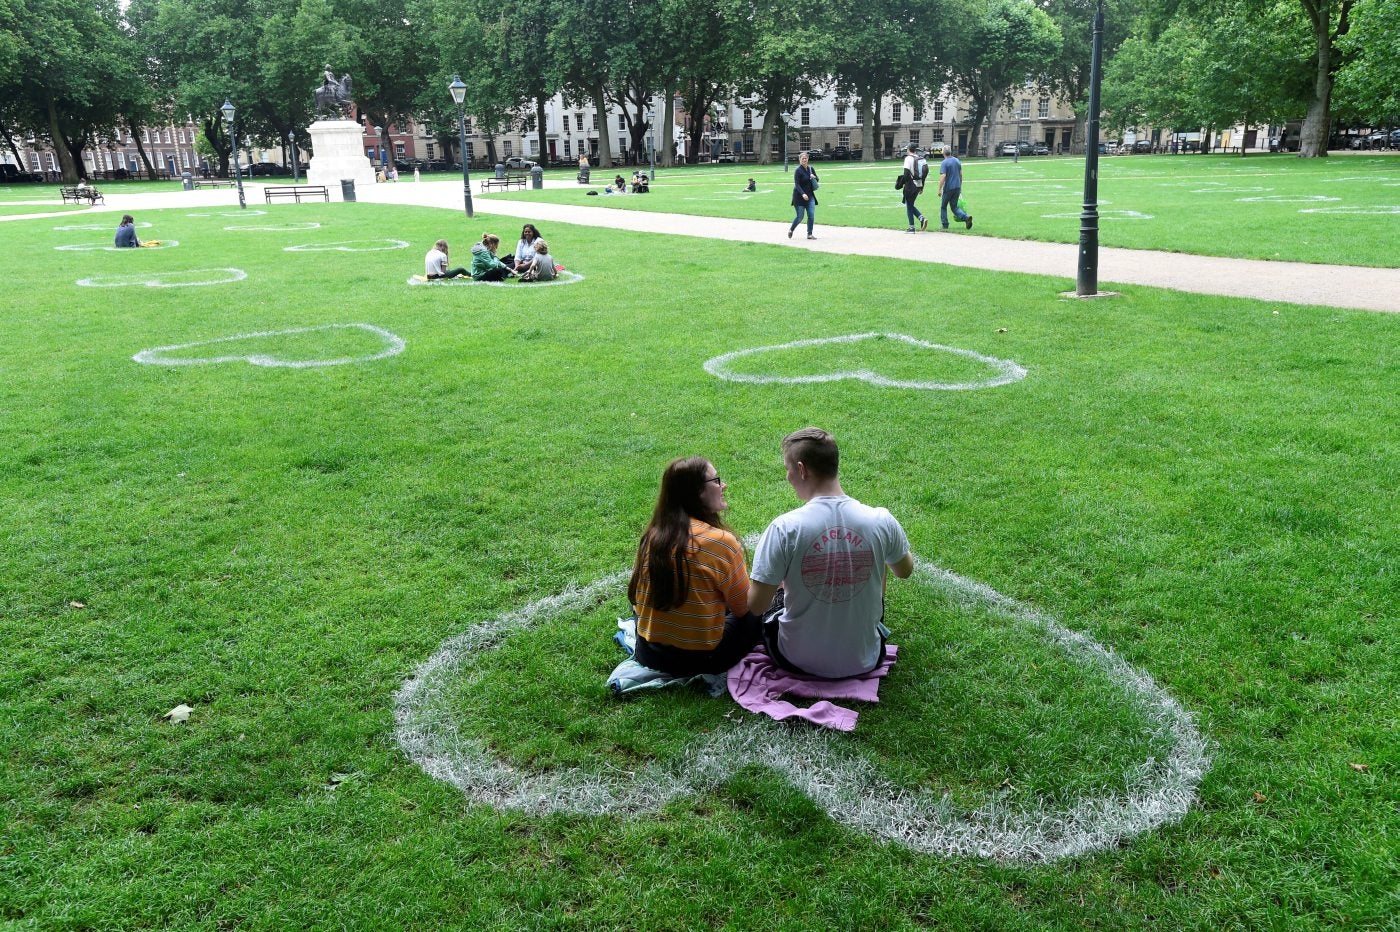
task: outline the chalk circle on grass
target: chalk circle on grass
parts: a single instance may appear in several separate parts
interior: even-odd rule
[[[1340,197],[1321,195],[1263,195],[1250,197],[1236,198],[1236,202],[1277,203],[1312,203],[1341,201]]]
[[[357,252],[387,251],[408,248],[409,242],[394,239],[368,239],[305,244],[284,247],[284,251],[293,252],[317,252],[324,251]]]
[[[1000,359],[964,349],[928,342],[904,334],[871,332],[860,334],[801,340],[775,345],[739,350],[711,358],[704,363],[704,369],[713,376],[730,381],[753,384],[811,384],[847,380],[863,381],[879,387],[909,389],[955,391],[996,387],[1024,379],[1028,371],[1013,361]],[[975,381],[949,382],[926,380],[893,379],[868,369],[835,371],[792,376],[758,373],[733,372],[730,364],[739,359],[818,346],[860,343],[874,340],[890,340],[918,348],[974,360],[994,370],[995,376]]]
[[[411,286],[444,287],[479,286],[487,286],[517,288],[521,290],[534,290],[541,287],[576,284],[585,280],[583,275],[569,271],[558,272],[555,279],[548,281],[521,282],[514,279],[503,281],[477,281],[468,277],[462,277],[447,279],[423,280],[422,276],[412,276],[407,279],[407,284]]]
[[[108,224],[70,224],[52,227],[56,231],[79,231],[90,232],[115,231],[115,226]],[[138,222],[134,224],[134,228],[141,229],[151,228],[152,224],[148,222]]]
[[[55,246],[54,249],[60,251],[108,251],[128,253],[138,253],[144,251],[167,249],[179,246],[179,240],[162,240],[154,244],[138,247],[118,247],[110,243],[104,243],[72,244]]]
[[[215,364],[242,361],[258,367],[303,369],[346,365],[373,361],[397,355],[405,350],[405,342],[398,336],[384,329],[365,323],[329,324],[272,331],[262,331],[143,350],[132,357],[138,363],[169,366]],[[290,358],[266,347],[281,338],[353,330],[372,335],[377,348],[367,353],[316,358]],[[192,354],[187,351],[204,347],[219,347],[226,352],[215,355]]]
[[[1126,220],[1133,221],[1154,219],[1154,215],[1137,211],[1125,209],[1113,209],[1104,211],[1098,211],[1099,220]],[[1080,219],[1081,215],[1078,211],[1062,213],[1042,214],[1042,218],[1053,219]]]
[[[1316,208],[1301,208],[1298,213],[1311,214],[1350,215],[1393,215],[1400,214],[1400,205],[1339,205],[1335,206]]]
[[[84,287],[117,287],[140,286],[159,288],[191,287],[222,284],[240,281],[247,277],[247,273],[237,268],[213,268],[206,269],[103,275],[76,280],[76,285]]]
[[[224,227],[224,231],[239,232],[285,232],[309,230],[321,228],[321,223],[306,221],[304,222],[290,222],[283,224],[271,225],[233,225]]]
[[[185,216],[195,218],[224,217],[232,218],[258,216],[262,216],[268,213],[264,210],[255,210],[228,211],[214,212],[197,212],[187,213]]]
[[[1194,189],[1191,193],[1200,194],[1256,193],[1275,190],[1271,187],[1255,186],[1243,186],[1233,187],[1223,186],[1221,187],[1207,187]]]
[[[925,853],[1020,862],[1046,862],[1115,846],[1132,837],[1181,820],[1196,799],[1199,785],[1210,764],[1206,743],[1189,711],[1150,677],[1095,640],[983,584],[916,558],[913,582],[967,610],[985,611],[1047,639],[1073,664],[1105,678],[1134,708],[1162,749],[1126,770],[1121,788],[1080,795],[1058,804],[1038,800],[1018,805],[1008,797],[995,798],[970,811],[959,811],[943,791],[896,786],[872,761],[853,752],[848,736],[815,728],[795,728],[750,715],[694,739],[673,761],[651,761],[620,776],[619,769],[559,768],[534,772],[515,767],[492,754],[486,741],[461,733],[451,698],[454,683],[473,675],[476,660],[512,635],[568,613],[592,609],[625,588],[628,570],[618,571],[581,588],[572,587],[496,617],[449,639],[410,675],[395,696],[395,733],[402,752],[432,777],[459,788],[472,802],[520,812],[635,816],[659,812],[672,801],[705,793],[749,766],[761,766],[780,774],[839,824]]]

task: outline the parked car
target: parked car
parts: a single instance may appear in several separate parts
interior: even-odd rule
[[[1133,143],[1131,151],[1136,154],[1151,154],[1153,150],[1153,143],[1149,140],[1138,140]]]
[[[513,156],[505,159],[504,163],[506,170],[527,171],[536,167],[537,163],[531,160],[518,156]]]
[[[820,149],[811,149],[806,150],[810,161],[831,160],[831,155],[828,151]]]
[[[1009,141],[1001,144],[997,149],[997,155],[1004,156],[1029,155],[1034,154],[1034,145],[1028,141],[1024,142]]]
[[[838,145],[832,149],[831,156],[833,160],[848,160],[850,157],[850,151],[848,147]]]
[[[1033,147],[1033,155],[1050,155],[1051,151],[1050,147],[1044,143],[1036,143]]]

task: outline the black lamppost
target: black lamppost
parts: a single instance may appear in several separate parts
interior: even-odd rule
[[[236,184],[240,209],[246,209],[246,200],[241,178],[241,169],[238,156],[238,143],[235,122],[236,111],[230,100],[226,97],[226,102],[220,109],[227,127],[233,153]]]
[[[381,166],[387,178],[388,160],[388,153],[387,149],[388,141],[388,132],[386,127],[381,125],[377,127],[377,132],[379,139],[380,147]]]
[[[474,215],[468,169],[468,156],[465,126],[464,102],[466,86],[460,79],[459,75],[454,74],[453,81],[449,84],[448,88],[458,111],[459,122],[460,144],[464,189],[464,200],[466,216],[471,219]]]
[[[298,170],[299,170],[294,131],[289,131],[287,136],[291,161],[293,179],[293,183],[297,184],[299,180]]]
[[[1081,220],[1076,294],[1081,297],[1098,294],[1098,217],[1097,204],[1098,138],[1100,130],[1100,106],[1102,38],[1104,18],[1102,0],[1098,0],[1092,36],[1089,110],[1086,123],[1086,154],[1083,205]]]
[[[650,169],[650,181],[654,181],[656,173],[655,162],[655,108],[652,106],[648,108],[648,117],[649,129],[648,142]]]

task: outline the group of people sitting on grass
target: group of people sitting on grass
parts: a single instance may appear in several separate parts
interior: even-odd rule
[[[634,194],[649,193],[649,178],[646,174],[639,171],[634,171],[631,181],[630,192]],[[624,194],[629,193],[628,181],[619,173],[614,179],[612,185],[605,186],[604,194]]]
[[[842,679],[867,674],[880,665],[885,655],[884,596],[887,572],[906,579],[915,567],[903,527],[886,509],[867,506],[845,494],[838,478],[839,452],[833,436],[811,426],[788,435],[781,443],[787,480],[804,505],[775,519],[761,536],[750,573],[739,538],[723,523],[727,487],[711,462],[701,457],[677,458],[666,467],[652,517],[640,542],[627,593],[637,618],[634,660],[643,666],[676,676],[724,672],[734,666],[761,641],[775,664],[786,671],[824,679]]]
[[[523,226],[520,239],[513,254],[502,257],[498,255],[500,237],[490,233],[483,234],[482,240],[471,247],[471,266],[448,269],[449,245],[445,239],[438,240],[425,256],[425,273],[422,280],[450,279],[470,276],[474,281],[497,282],[515,278],[525,282],[554,280],[563,267],[556,264],[547,242],[543,239],[535,225],[527,223]]]

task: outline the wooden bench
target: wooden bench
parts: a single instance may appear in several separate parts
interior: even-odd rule
[[[304,198],[311,198],[318,197],[329,203],[329,192],[326,186],[316,186],[302,185],[300,186],[269,186],[264,188],[265,202],[270,204],[276,198],[292,198],[298,203]]]
[[[508,189],[512,187],[525,188],[529,175],[523,172],[507,172],[504,178],[487,178],[481,182],[482,193],[491,188],[500,187]]]
[[[236,182],[232,180],[197,180],[193,182],[194,189],[207,188],[212,188],[235,187]]]
[[[59,188],[63,203],[79,203],[86,200],[91,206],[99,202],[105,202],[105,198],[97,189],[86,186],[66,186]]]

